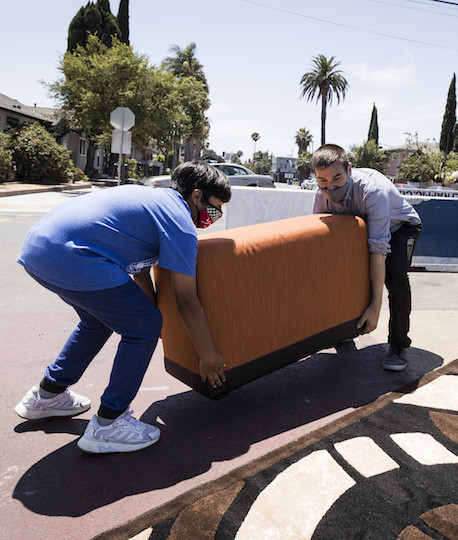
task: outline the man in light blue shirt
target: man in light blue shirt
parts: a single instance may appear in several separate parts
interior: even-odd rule
[[[371,169],[352,169],[345,151],[339,145],[327,144],[319,148],[313,155],[312,164],[319,188],[316,193],[313,206],[313,213],[324,213],[345,214],[359,216],[366,222],[368,234],[368,246],[370,257],[371,300],[358,322],[358,326],[364,334],[372,331],[377,327],[382,301],[383,283],[388,288],[390,316],[388,340],[390,348],[383,364],[385,370],[400,371],[407,367],[406,350],[412,342],[408,336],[410,323],[411,301],[411,291],[407,273],[409,269],[416,241],[422,229],[421,221],[416,211],[402,196],[390,180],[378,171]]]

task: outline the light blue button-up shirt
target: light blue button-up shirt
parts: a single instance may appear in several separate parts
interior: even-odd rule
[[[391,234],[400,228],[403,223],[407,222],[413,225],[421,225],[421,219],[416,211],[399,192],[390,180],[378,171],[371,169],[363,168],[359,169],[352,169],[347,192],[343,201],[339,203],[332,202],[318,189],[314,197],[313,214],[323,213],[344,214],[359,216],[366,222],[368,233],[369,253],[381,253],[385,255],[391,251],[390,246]]]

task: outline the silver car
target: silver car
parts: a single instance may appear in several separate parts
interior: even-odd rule
[[[249,169],[239,164],[227,163],[209,163],[220,170],[228,176],[230,184],[236,186],[259,187],[264,187],[275,188],[274,179],[268,175],[259,175],[254,173]],[[146,178],[143,182],[144,185],[155,187],[166,187],[170,184],[171,175],[161,175],[163,176],[158,176]]]
[[[211,163],[211,165],[225,173],[229,177],[230,185],[253,187],[264,187],[275,188],[274,179],[268,175],[261,175],[253,173],[251,170],[241,165],[233,163]]]
[[[302,189],[311,190],[316,190],[318,186],[315,178],[309,178],[302,181],[301,186]]]

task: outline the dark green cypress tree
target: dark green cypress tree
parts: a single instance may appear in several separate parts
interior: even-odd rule
[[[370,125],[368,133],[368,141],[373,140],[374,140],[378,147],[379,132],[378,125],[378,119],[377,110],[374,102],[371,118]]]
[[[88,33],[94,34],[98,34],[99,38],[101,37],[102,23],[102,19],[101,15],[100,10],[97,5],[96,5],[89,1],[85,9],[83,21],[84,21],[85,37],[84,41],[81,45],[85,46],[87,41],[87,37]]]
[[[81,7],[70,23],[68,31],[67,50],[71,52],[74,50],[79,43],[85,43],[86,41],[87,32],[85,28],[84,21],[85,8]]]
[[[456,121],[456,76],[454,72],[449,89],[445,111],[442,124],[442,128],[440,140],[440,149],[447,155],[452,150],[454,142],[454,132]]]
[[[88,33],[97,34],[102,43],[111,47],[112,35],[121,38],[121,32],[118,25],[116,17],[110,12],[109,0],[98,0],[96,4],[89,2],[85,7],[81,8],[70,23],[68,37],[68,45],[67,50],[72,52],[76,49],[77,45],[86,46]]]
[[[121,33],[121,41],[129,45],[129,0],[120,0],[119,11],[118,10],[117,20]]]
[[[97,4],[100,10],[109,13],[111,13],[110,3],[109,0],[97,0]]]

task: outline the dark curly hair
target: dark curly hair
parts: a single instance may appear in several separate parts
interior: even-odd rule
[[[199,189],[202,191],[204,200],[208,202],[209,197],[213,196],[225,203],[231,199],[231,187],[226,175],[221,171],[205,162],[196,161],[186,162],[180,165],[173,170],[171,178],[170,187],[177,190],[186,200],[195,189]]]

